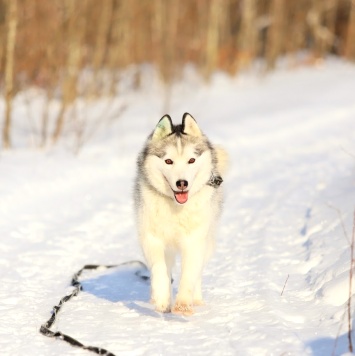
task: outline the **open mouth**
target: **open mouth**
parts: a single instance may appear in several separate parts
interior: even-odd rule
[[[175,199],[179,204],[183,204],[187,202],[188,198],[188,191],[176,192],[178,191],[174,191],[173,190]]]
[[[172,189],[167,178],[164,176],[165,179],[170,188],[173,192],[175,199],[179,204],[183,204],[187,202],[188,198],[188,191],[176,191]]]

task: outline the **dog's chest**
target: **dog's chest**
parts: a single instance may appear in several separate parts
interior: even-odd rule
[[[164,239],[174,241],[183,237],[192,235],[203,227],[208,228],[214,220],[214,211],[211,199],[192,199],[188,203],[181,206],[178,205],[174,202],[164,198],[159,198],[154,201],[146,202],[145,216],[144,219],[150,232],[156,236]]]

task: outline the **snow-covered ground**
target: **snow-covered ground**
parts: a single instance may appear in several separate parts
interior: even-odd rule
[[[155,313],[149,302],[149,286],[135,277],[131,268],[120,268],[83,274],[85,291],[65,305],[54,328],[68,334],[89,345],[100,346],[117,355],[316,355],[342,355],[348,352],[347,321],[348,278],[355,197],[355,65],[329,59],[320,67],[279,70],[262,78],[249,73],[231,79],[220,73],[206,86],[192,73],[186,75],[187,79],[173,87],[170,115],[177,123],[185,111],[190,112],[213,142],[223,144],[230,153],[231,169],[225,179],[226,201],[218,235],[216,253],[205,269],[203,287],[206,306],[196,308],[195,316],[187,317]],[[145,139],[162,115],[162,91],[147,80],[140,92],[128,92],[119,99],[127,105],[127,111],[108,128],[104,128],[75,155],[62,142],[55,148],[43,151],[26,148],[22,141],[15,150],[0,153],[0,355],[85,355],[89,352],[73,348],[62,341],[44,337],[37,330],[50,316],[50,311],[60,298],[71,291],[70,277],[85,264],[114,264],[143,258],[136,237],[132,211],[132,191],[136,157]],[[26,129],[25,106],[19,97],[15,103],[15,134],[21,136],[20,128]]]

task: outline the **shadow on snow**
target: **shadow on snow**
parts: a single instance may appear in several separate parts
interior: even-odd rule
[[[162,314],[155,311],[152,305],[147,305],[150,298],[150,289],[149,272],[136,266],[121,266],[116,268],[105,270],[93,278],[85,279],[80,282],[84,292],[89,293],[98,298],[104,299],[112,303],[123,302],[127,308],[135,311],[140,314],[156,318],[162,318],[166,320],[171,320],[183,322],[187,321],[177,315],[175,315],[170,313]],[[139,275],[136,274],[138,271]]]
[[[312,351],[312,356],[339,356],[349,353],[350,355],[349,346],[348,333],[341,335],[336,339],[332,338],[321,338],[310,341],[308,344]],[[353,344],[355,340],[353,336]]]
[[[144,301],[149,301],[149,280],[144,280],[139,276],[136,275],[137,271],[141,271],[139,268],[130,266],[123,266],[101,272],[99,276],[81,281],[82,286],[84,291],[93,295],[111,302],[121,302]],[[149,278],[148,272],[143,271],[145,276]]]

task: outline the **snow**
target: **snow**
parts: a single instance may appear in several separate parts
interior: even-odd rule
[[[216,252],[204,271],[203,287],[206,306],[196,307],[196,313],[190,317],[155,313],[149,302],[149,285],[134,275],[136,268],[131,266],[87,272],[82,276],[84,291],[65,305],[53,329],[66,333],[87,345],[100,346],[118,355],[349,355],[347,328],[347,303],[349,290],[350,244],[355,204],[355,66],[331,58],[318,67],[282,69],[263,77],[246,72],[233,79],[218,72],[207,86],[188,67],[184,79],[173,87],[170,114],[177,124],[185,111],[190,112],[213,142],[223,144],[230,154],[231,167],[225,181],[226,200],[218,234]],[[143,258],[136,237],[132,209],[132,191],[136,157],[145,139],[162,115],[162,88],[148,75],[139,91],[123,90],[119,100],[127,105],[126,111],[108,126],[101,126],[97,134],[75,156],[70,148],[73,141],[63,140],[54,148],[43,150],[29,148],[25,101],[20,95],[15,102],[15,150],[0,152],[0,343],[2,355],[85,355],[90,353],[70,346],[63,341],[46,338],[38,332],[41,324],[48,320],[52,308],[63,296],[71,291],[70,282],[72,275],[86,264],[115,264]],[[31,95],[33,118],[40,109],[41,94],[34,91]]]

